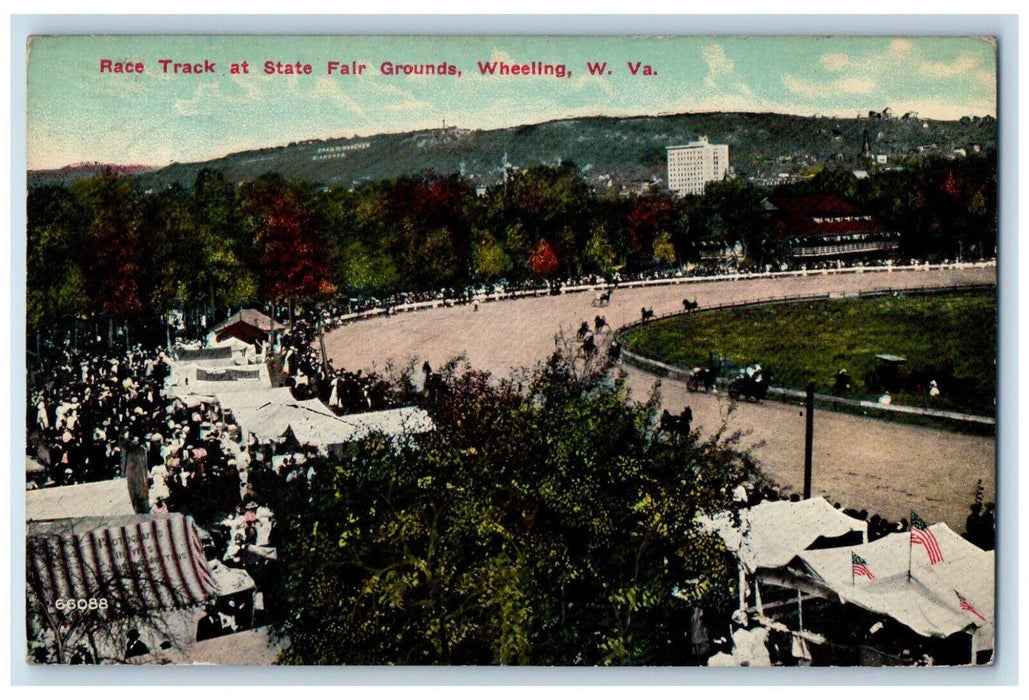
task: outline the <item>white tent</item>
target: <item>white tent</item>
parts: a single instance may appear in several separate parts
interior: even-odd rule
[[[297,403],[288,387],[279,387],[275,388],[257,388],[242,392],[236,391],[217,393],[214,397],[223,409],[230,410],[236,413],[239,409],[250,408],[257,408],[269,404],[293,404]]]
[[[238,366],[231,360],[215,360],[202,365],[192,362],[187,363],[173,362],[171,374],[166,381],[166,390],[169,395],[186,400],[188,396],[201,396],[208,397],[230,393],[271,388],[271,381],[267,366],[262,364]]]
[[[126,478],[113,479],[67,486],[44,488],[26,492],[26,515],[28,521],[131,515],[135,514],[130,498]]]
[[[422,408],[406,407],[375,412],[342,416],[337,416],[320,401],[312,399],[287,403],[268,403],[255,407],[242,406],[232,411],[245,433],[252,433],[263,441],[279,439],[290,432],[300,444],[328,448],[364,438],[374,432],[381,432],[393,438],[409,434],[417,434],[431,431],[434,426],[427,413]]]
[[[832,538],[843,536],[850,532],[860,532],[862,541],[867,541],[867,522],[848,516],[828,503],[824,498],[818,497],[800,501],[766,501],[740,512],[740,524],[736,526],[731,513],[723,513],[704,519],[705,523],[719,534],[729,550],[735,554],[746,572],[752,574],[760,568],[777,568],[785,565],[821,537]]]
[[[380,432],[392,438],[401,437],[408,434],[420,434],[432,431],[435,426],[425,409],[414,407],[403,407],[394,409],[341,416],[340,421],[347,425],[350,431],[346,436],[346,441],[362,439],[375,432]]]
[[[954,532],[944,522],[929,527],[939,544],[944,560],[930,566],[925,548],[920,545],[910,546],[910,533],[896,533],[876,541],[858,546],[806,551],[797,556],[803,573],[832,590],[843,601],[891,617],[922,636],[943,637],[974,628],[974,651],[994,649],[995,553],[983,551]],[[864,560],[874,579],[853,576],[852,553]],[[962,598],[985,620],[960,606]],[[908,578],[909,556],[911,574]]]

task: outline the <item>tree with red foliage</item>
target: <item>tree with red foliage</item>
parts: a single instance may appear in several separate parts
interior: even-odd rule
[[[291,309],[295,302],[323,299],[334,293],[336,289],[330,280],[330,259],[314,214],[305,204],[302,193],[286,184],[280,177],[266,176],[246,185],[240,192],[245,221],[252,230],[261,273],[261,294],[267,298],[289,304]]]
[[[92,311],[106,317],[109,322],[108,343],[113,342],[113,325],[136,318],[145,310],[140,289],[140,206],[138,197],[129,183],[112,172],[108,172],[100,176],[76,183],[71,190],[86,213],[86,221],[80,256],[89,263],[83,266],[84,280],[83,287]]]
[[[551,244],[546,239],[540,239],[531,250],[528,261],[529,268],[537,275],[545,277],[554,273],[559,269],[559,260]]]

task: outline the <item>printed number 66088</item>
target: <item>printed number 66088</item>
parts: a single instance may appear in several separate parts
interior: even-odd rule
[[[54,607],[61,612],[65,610],[71,611],[76,610],[102,610],[108,608],[108,602],[106,598],[75,599],[76,598],[60,599],[56,600]]]

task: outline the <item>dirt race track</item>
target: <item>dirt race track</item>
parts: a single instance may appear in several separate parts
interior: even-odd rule
[[[599,313],[615,328],[640,318],[641,307],[653,308],[657,315],[682,309],[682,299],[696,299],[701,306],[781,296],[996,282],[996,268],[952,270],[871,272],[789,278],[709,282],[615,290],[608,307],[593,308],[591,292],[483,303],[476,312],[471,306],[440,308],[365,320],[339,328],[326,336],[327,352],[337,368],[382,368],[389,357],[401,362],[416,358],[418,367],[426,359],[435,367],[462,353],[476,366],[503,375],[514,367],[531,366],[554,350],[554,334],[563,329],[567,335]],[[983,479],[987,501],[995,501],[995,438],[977,437],[818,410],[814,417],[813,494],[898,521],[915,510],[929,523],[943,521],[961,533],[978,479]],[[689,404],[694,412],[693,426],[710,435],[728,419],[728,428],[745,432],[743,446],[751,448],[768,476],[792,493],[803,490],[804,417],[800,408],[772,401],[759,404],[738,403],[735,411],[728,415],[729,401],[724,395],[689,394],[681,382],[664,379],[660,387],[664,403],[674,412]],[[655,377],[626,366],[634,396],[643,399],[656,382]]]

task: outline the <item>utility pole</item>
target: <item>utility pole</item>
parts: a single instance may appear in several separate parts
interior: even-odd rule
[[[806,399],[806,417],[804,477],[803,497],[805,500],[811,498],[812,464],[813,440],[814,414],[814,392],[815,386],[814,382],[809,382],[807,386]]]

